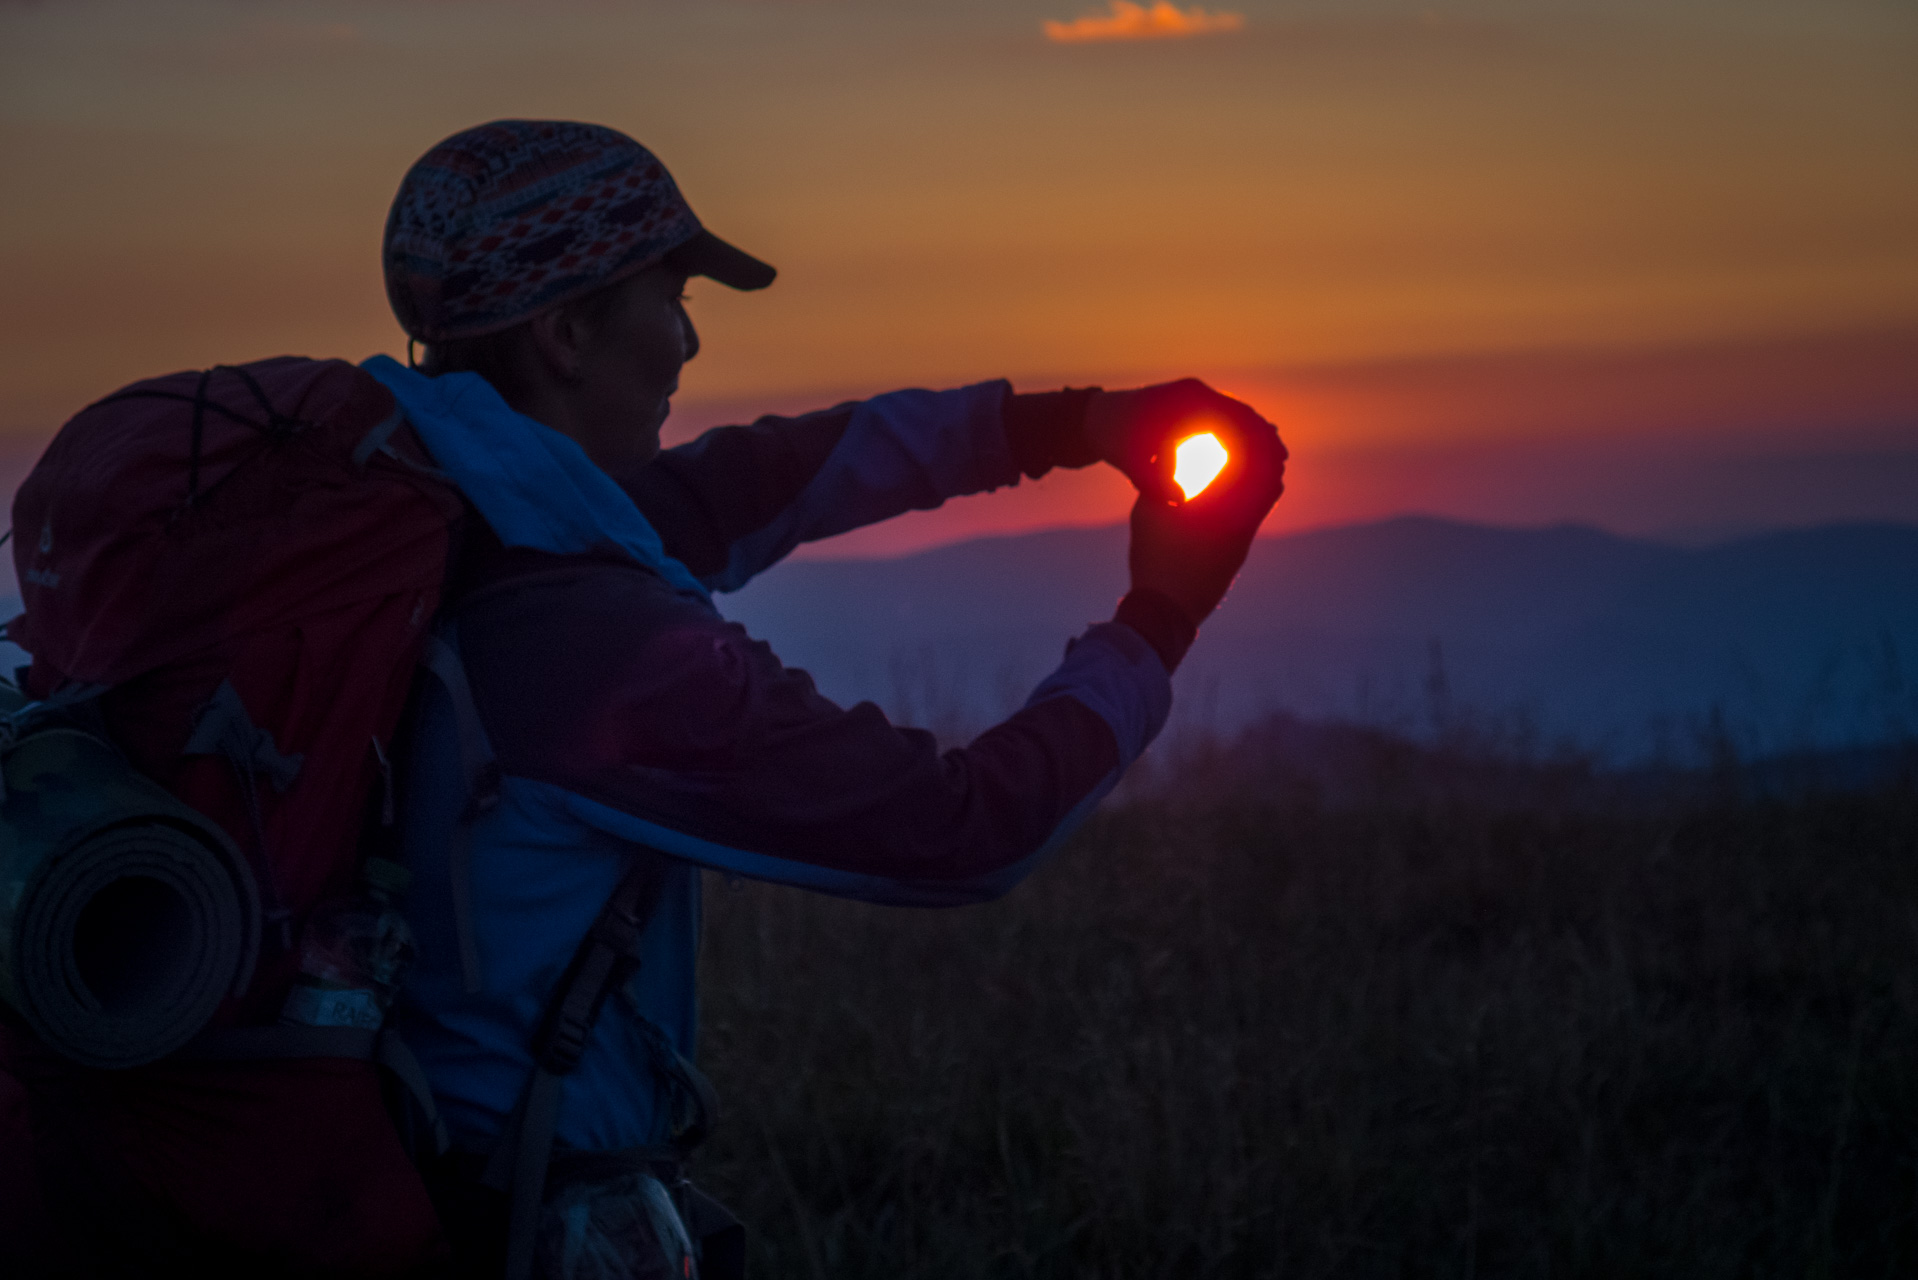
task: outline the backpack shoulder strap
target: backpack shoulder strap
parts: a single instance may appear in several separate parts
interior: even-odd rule
[[[456,562],[444,634],[428,633],[421,656],[422,671],[444,691],[454,720],[460,775],[466,791],[465,805],[451,835],[448,857],[455,928],[464,994],[473,995],[482,989],[482,971],[471,896],[470,864],[473,824],[499,804],[502,792],[502,774],[478,710],[458,645],[458,617],[476,600],[539,580],[562,580],[595,570],[595,562],[583,557],[567,557],[503,547],[483,522],[476,522],[465,535],[466,544]]]
[[[652,849],[641,849],[594,921],[553,995],[534,1045],[535,1067],[487,1163],[482,1182],[509,1195],[506,1280],[524,1280],[532,1274],[537,1229],[554,1139],[563,1079],[577,1067],[605,999],[638,971],[642,936],[659,907],[665,882],[666,858]]]
[[[480,1182],[507,1195],[509,1207],[505,1280],[527,1280],[532,1275],[538,1226],[552,1155],[564,1077],[578,1066],[606,998],[631,980],[640,967],[642,938],[661,904],[669,859],[654,849],[638,846],[622,878],[597,915],[551,996],[533,1045],[534,1068],[486,1162]],[[595,558],[504,548],[482,523],[472,531],[451,589],[448,638],[429,637],[423,665],[453,703],[462,772],[468,787],[468,804],[449,853],[455,922],[467,992],[481,988],[478,947],[473,923],[468,869],[472,821],[498,803],[501,778],[456,647],[458,617],[477,600],[537,581],[566,579],[602,567]],[[676,1159],[704,1138],[717,1104],[711,1085],[682,1058],[672,1064],[698,1115],[675,1149],[657,1152],[662,1159]]]

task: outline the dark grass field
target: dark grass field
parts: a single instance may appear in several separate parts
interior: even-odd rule
[[[1473,778],[1397,773],[1339,801],[1278,776],[1225,786],[1203,758],[1155,791],[1097,816],[1055,861],[1003,902],[944,913],[881,909],[757,885],[709,885],[702,1054],[727,1107],[695,1174],[751,1224],[760,1277],[1288,1276],[1906,1276],[1918,1274],[1918,792],[1907,781],[1868,793],[1754,802],[1708,784],[1686,798],[1609,797],[1542,771]]]

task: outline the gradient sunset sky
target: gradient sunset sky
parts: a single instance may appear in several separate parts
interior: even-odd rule
[[[137,376],[290,352],[355,357],[402,349],[377,270],[379,235],[391,193],[409,162],[445,134],[492,117],[572,117],[621,127],[661,155],[708,226],[782,269],[772,290],[748,296],[696,281],[691,305],[705,348],[685,374],[669,440],[714,423],[892,389],[1010,377],[1023,389],[1203,375],[1278,421],[1296,456],[1274,531],[1418,510],[1511,524],[1583,520],[1626,532],[1693,535],[1842,518],[1918,519],[1918,7],[1906,0],[1343,0],[1117,7],[1104,0],[624,2],[0,0],[0,482],[8,491],[55,426],[80,405]],[[1061,477],[841,540],[834,551],[887,552],[980,532],[1121,518],[1124,481],[1092,474]]]

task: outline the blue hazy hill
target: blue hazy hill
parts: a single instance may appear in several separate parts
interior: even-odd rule
[[[1707,733],[1759,753],[1896,739],[1918,727],[1918,526],[1852,525],[1773,533],[1701,550],[1624,538],[1587,528],[1499,529],[1425,517],[1261,539],[1233,591],[1178,674],[1178,724],[1232,731],[1277,710],[1422,732],[1463,725],[1581,743],[1618,759],[1693,754]],[[872,699],[901,716],[958,732],[1001,716],[1056,659],[1065,638],[1110,611],[1124,587],[1125,530],[1117,527],[985,539],[889,561],[808,561],[782,566],[720,604],[840,701]]]
[[[11,678],[16,668],[28,661],[28,656],[16,646],[0,638],[0,677]],[[0,624],[20,614],[20,602],[17,597],[0,595]]]
[[[1908,739],[1918,728],[1918,526],[1851,525],[1772,533],[1700,550],[1629,539],[1588,528],[1502,529],[1428,518],[1405,518],[1260,540],[1222,610],[1208,623],[1176,681],[1175,728],[1235,731],[1275,713],[1374,725],[1420,736],[1456,728],[1590,747],[1621,763],[1658,755],[1696,759],[1708,737],[1758,755]],[[873,699],[898,718],[954,734],[974,731],[1011,710],[1060,655],[1065,639],[1110,612],[1125,586],[1125,529],[1112,526],[983,539],[892,560],[802,561],[781,566],[719,604],[842,703]],[[9,671],[23,656],[0,642],[0,666]]]

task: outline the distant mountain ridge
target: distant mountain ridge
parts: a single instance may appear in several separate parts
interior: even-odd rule
[[[1231,731],[1275,710],[1427,733],[1468,722],[1509,732],[1528,724],[1544,742],[1569,739],[1621,760],[1695,752],[1705,734],[1752,752],[1814,749],[1890,739],[1918,730],[1918,526],[1844,525],[1771,533],[1700,550],[1630,539],[1579,526],[1508,530],[1422,516],[1263,539],[1178,675],[1178,724]],[[1125,585],[1125,529],[1114,527],[985,539],[888,561],[814,561],[786,564],[721,603],[721,610],[773,644],[788,663],[810,669],[826,694],[844,701],[870,698],[907,719],[969,729],[1009,710],[1086,622],[1107,616]]]
[[[1661,756],[1682,761],[1725,746],[1753,756],[1904,740],[1918,733],[1918,525],[1840,525],[1764,534],[1701,550],[1631,539],[1580,526],[1511,530],[1420,516],[1259,540],[1224,607],[1207,624],[1175,681],[1174,730],[1237,731],[1273,713],[1373,725],[1423,737],[1456,730],[1575,743],[1622,764]],[[872,699],[898,719],[959,736],[1006,715],[1058,659],[1068,638],[1110,612],[1125,586],[1126,529],[1115,526],[982,539],[888,560],[816,560],[785,563],[718,605],[843,703]],[[23,655],[0,642],[0,669],[10,671]],[[17,612],[17,601],[0,601],[0,617]]]

